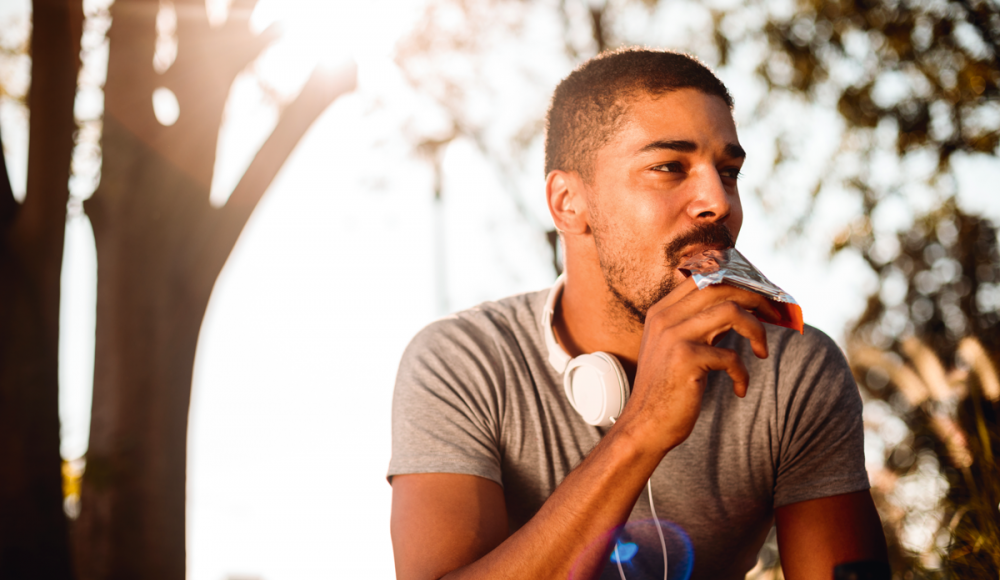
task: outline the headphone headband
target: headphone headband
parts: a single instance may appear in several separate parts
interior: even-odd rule
[[[556,340],[553,327],[554,311],[556,303],[560,297],[565,284],[565,272],[559,276],[550,290],[543,310],[541,323],[544,341],[548,354],[548,359],[553,368],[560,373],[564,373],[572,357],[560,346]]]

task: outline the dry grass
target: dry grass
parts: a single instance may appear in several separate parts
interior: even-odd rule
[[[1000,449],[1000,432],[997,419],[1000,409],[1000,384],[995,364],[977,339],[968,337],[959,342],[955,368],[948,369],[930,347],[913,337],[903,342],[901,350],[905,358],[869,347],[854,348],[849,355],[859,379],[874,369],[888,378],[888,384],[880,387],[864,386],[870,402],[881,401],[879,410],[891,409],[893,420],[901,420],[910,432],[904,437],[885,446],[884,468],[872,473],[873,494],[882,516],[895,576],[904,580],[912,578],[950,578],[996,580],[1000,577],[1000,477],[996,454]],[[931,507],[912,500],[914,483],[922,472],[928,482],[945,481],[947,489]],[[929,466],[936,466],[938,473],[931,473]],[[930,541],[914,542],[914,536]]]

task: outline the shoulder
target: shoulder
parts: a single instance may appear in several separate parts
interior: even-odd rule
[[[775,337],[777,354],[781,357],[779,362],[780,366],[786,373],[793,370],[797,373],[810,374],[850,374],[850,368],[844,353],[833,339],[824,332],[806,324],[805,332],[801,335],[793,330],[783,328]]]
[[[769,354],[766,359],[758,359],[752,352],[746,339],[737,337],[740,352],[751,376],[757,383],[772,392],[780,413],[801,405],[813,407],[835,403],[840,407],[860,412],[861,404],[860,394],[850,367],[843,352],[833,339],[819,329],[806,325],[804,333],[766,324]]]
[[[849,372],[849,367],[843,352],[833,339],[819,329],[806,325],[802,334],[790,329],[767,325],[768,343],[770,356],[775,357],[773,363],[781,373],[798,375],[819,373],[824,374]]]
[[[500,464],[509,387],[518,383],[519,367],[512,362],[523,338],[539,326],[534,320],[536,296],[527,294],[483,303],[432,322],[417,333],[405,350],[399,365],[393,392],[392,421],[393,444],[389,475],[408,473],[453,473],[478,475],[503,485]]]
[[[457,433],[470,428],[492,442],[497,440],[509,386],[526,383],[515,379],[525,376],[522,351],[532,348],[521,343],[532,341],[524,336],[537,331],[538,323],[532,319],[539,297],[532,293],[480,304],[432,322],[416,334],[404,352],[397,372],[393,394],[393,419],[396,426],[417,429],[417,424],[425,420],[428,426],[419,427],[436,433],[454,424]],[[543,306],[545,296],[540,297]]]
[[[864,443],[861,396],[846,358],[836,343],[822,331],[807,326],[803,335],[784,329],[774,333],[774,347],[769,355],[781,357],[773,362],[775,398],[776,473],[778,477],[773,504],[777,507],[801,501],[867,489],[868,482],[864,464]]]
[[[784,356],[801,357],[819,353],[826,354],[831,354],[843,356],[841,350],[834,340],[821,330],[806,324],[802,335],[795,330],[766,324],[769,347],[777,347],[780,354]]]
[[[814,409],[818,413],[830,413],[834,407],[838,412],[860,416],[861,406],[860,394],[849,364],[842,350],[826,333],[807,325],[803,334],[789,329],[768,327],[770,356],[775,357],[771,364],[775,374],[774,378],[779,405],[784,408]]]

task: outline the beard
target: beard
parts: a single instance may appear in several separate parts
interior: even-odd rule
[[[714,222],[699,225],[668,242],[663,249],[663,257],[668,271],[662,279],[647,278],[641,257],[621,246],[614,248],[605,239],[603,228],[593,230],[601,269],[607,286],[622,308],[634,322],[644,326],[648,310],[677,287],[680,283],[675,277],[675,273],[685,255],[681,253],[685,248],[698,245],[725,248],[734,247],[735,241],[729,229],[721,223]]]

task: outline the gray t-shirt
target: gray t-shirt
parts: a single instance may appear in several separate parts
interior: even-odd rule
[[[828,336],[807,326],[805,334],[766,324],[770,357],[757,360],[746,340],[731,331],[718,346],[737,350],[751,375],[747,397],[740,399],[734,395],[730,378],[723,372],[710,373],[700,415],[690,437],[667,455],[651,477],[656,516],[675,525],[666,527],[671,577],[683,577],[684,560],[693,547],[693,576],[697,579],[742,579],[755,564],[758,552],[772,524],[774,509],[791,503],[869,489],[863,454],[862,404],[856,384],[840,351]],[[549,364],[540,324],[547,290],[489,302],[432,323],[415,336],[403,356],[396,380],[392,416],[392,454],[388,475],[419,473],[461,473],[487,478],[503,486],[512,533],[532,517],[570,471],[578,465],[608,429],[588,426],[569,404],[563,392],[562,377]],[[639,498],[624,531],[662,576],[662,557],[654,526],[641,521],[652,517],[645,492]],[[619,578],[617,565],[608,563],[601,578]],[[679,527],[691,539],[688,547],[675,530]],[[625,566],[627,579],[643,577]]]

